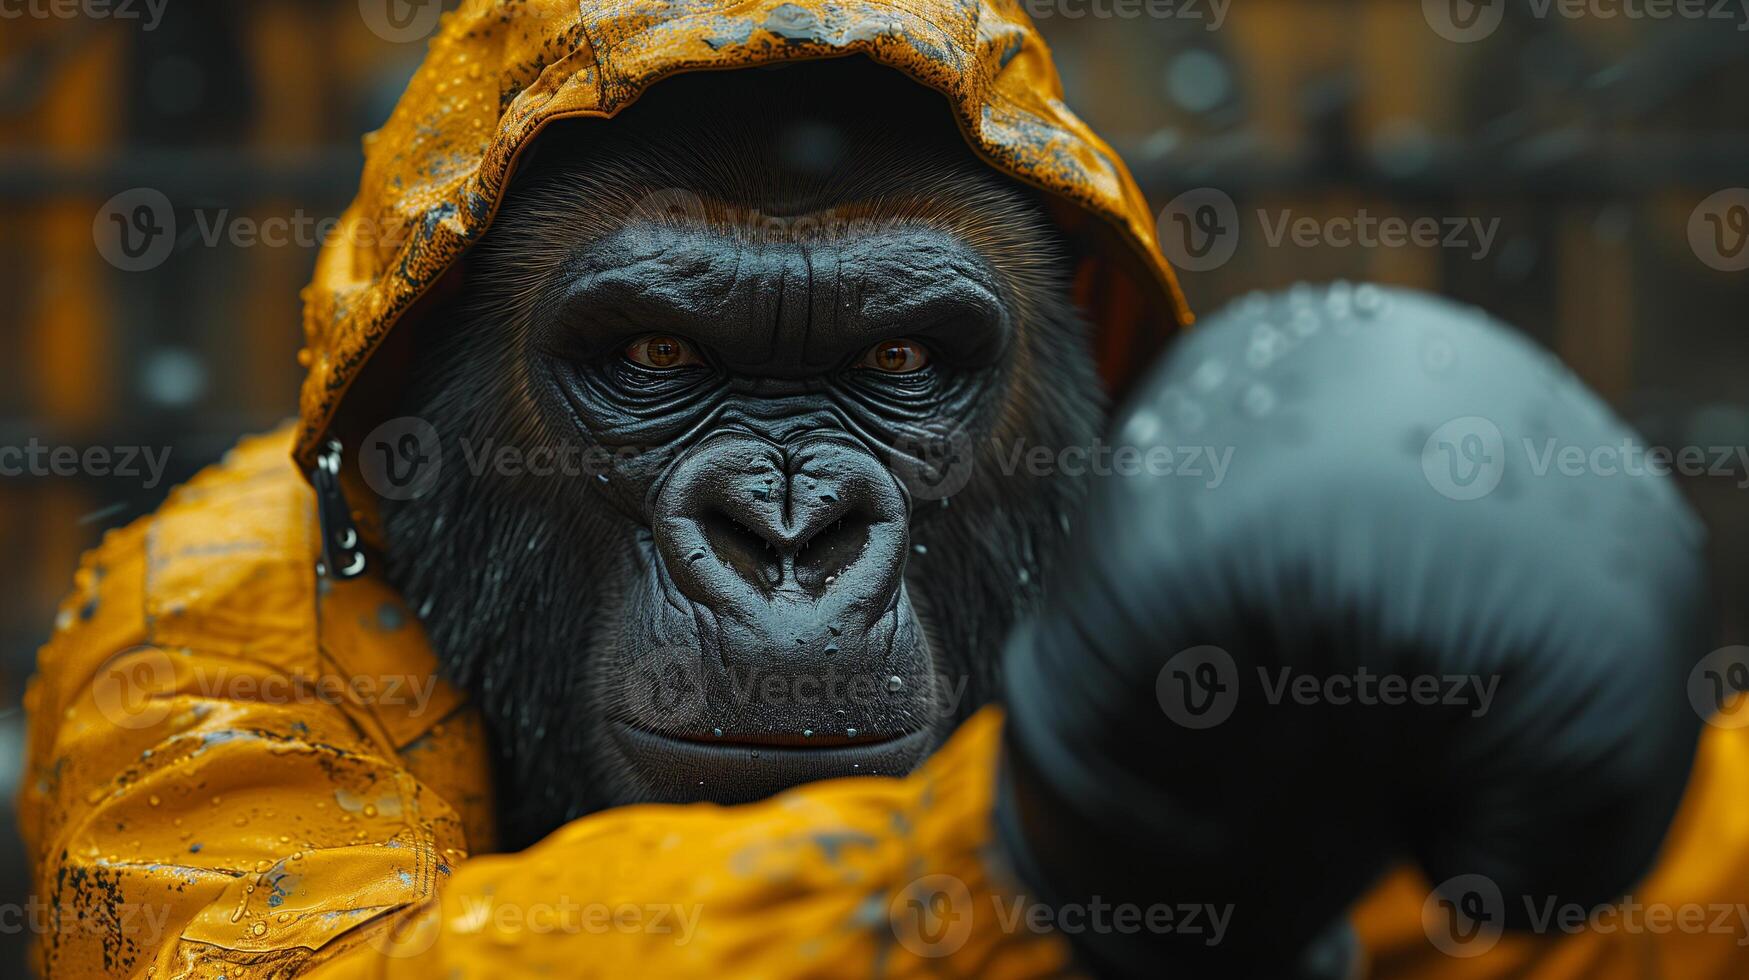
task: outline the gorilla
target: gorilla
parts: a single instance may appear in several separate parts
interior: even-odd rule
[[[1102,430],[1104,408],[1084,323],[1070,302],[1063,248],[1033,193],[996,174],[967,148],[934,94],[875,66],[847,63],[670,79],[601,130],[584,121],[545,136],[465,270],[465,282],[443,316],[427,318],[401,409],[444,432],[445,471],[460,474],[423,495],[383,505],[389,578],[420,615],[446,671],[474,694],[494,729],[506,842],[528,843],[579,814],[636,801],[747,801],[823,776],[906,773],[993,694],[1000,643],[1037,597],[1040,573],[1067,537],[1086,482],[1069,476],[1004,474],[992,446],[1088,446]],[[478,463],[501,448],[588,463],[557,478]]]

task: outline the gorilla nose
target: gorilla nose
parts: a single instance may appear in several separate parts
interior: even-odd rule
[[[754,608],[793,603],[847,605],[876,616],[890,605],[902,574],[907,540],[907,505],[891,474],[868,450],[843,438],[816,438],[783,448],[748,435],[730,433],[706,441],[676,462],[655,503],[653,527],[662,562],[681,591],[721,615],[747,616]]]
[[[814,527],[786,527],[772,515],[762,512],[749,515],[751,524],[731,515],[723,500],[706,503],[707,510],[697,518],[707,546],[720,562],[750,585],[776,590],[788,582],[813,595],[834,584],[863,555],[876,522],[870,515],[840,500],[840,507],[817,514]]]

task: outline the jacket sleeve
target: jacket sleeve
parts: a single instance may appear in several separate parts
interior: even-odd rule
[[[316,584],[298,540],[300,523],[275,516],[304,507],[303,488],[246,461],[182,487],[159,514],[111,534],[85,560],[28,691],[28,760],[18,809],[36,886],[31,907],[41,973],[53,977],[285,977],[352,927],[429,899],[467,849],[460,811],[420,777],[362,703],[383,691],[349,681],[319,650],[311,611]],[[428,770],[468,769],[466,753]],[[425,725],[427,738],[445,729],[433,719]],[[282,438],[268,448],[283,461]]]
[[[401,914],[391,928],[313,971],[318,980],[493,976],[623,977],[628,976],[874,976],[1061,977],[1069,970],[1067,945],[1045,927],[1045,909],[1015,887],[992,842],[991,823],[1002,720],[988,708],[965,724],[921,769],[904,779],[865,777],[810,784],[761,803],[727,808],[709,805],[626,807],[575,821],[523,853],[470,859],[432,901]]]

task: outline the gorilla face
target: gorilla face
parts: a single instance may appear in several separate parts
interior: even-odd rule
[[[1037,569],[1064,536],[1082,488],[1066,478],[1010,472],[1026,446],[1088,444],[1102,414],[1083,328],[1068,304],[1063,255],[1032,199],[971,157],[934,96],[861,65],[830,65],[670,80],[610,125],[588,122],[544,138],[491,231],[469,260],[461,305],[423,324],[404,412],[429,420],[443,438],[445,478],[426,496],[383,506],[391,578],[420,612],[446,669],[479,698],[498,743],[502,819],[514,846],[591,809],[637,801],[749,800],[823,776],[908,772],[969,712],[990,697],[1002,638],[1035,596]]]

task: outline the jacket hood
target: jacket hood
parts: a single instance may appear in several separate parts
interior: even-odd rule
[[[682,73],[854,56],[891,68],[942,94],[972,149],[996,170],[1046,192],[1054,217],[1077,252],[1076,297],[1096,325],[1096,352],[1109,385],[1120,391],[1190,314],[1155,240],[1154,216],[1121,160],[1067,108],[1046,45],[1019,6],[1008,0],[657,0],[469,0],[449,15],[387,125],[368,137],[361,190],[319,258],[314,280],[305,293],[306,368],[294,454],[307,472],[355,381],[398,321],[438,283],[493,220],[521,153],[550,122],[567,118],[611,118],[661,79]]]

